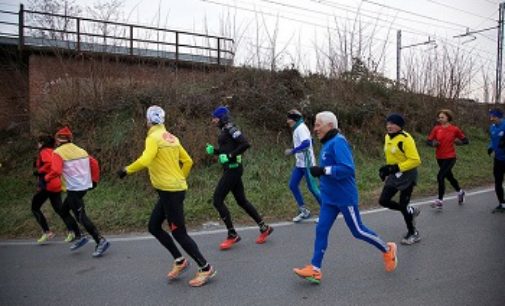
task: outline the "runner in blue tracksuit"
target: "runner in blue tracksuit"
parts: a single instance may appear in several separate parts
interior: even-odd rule
[[[319,284],[322,277],[321,268],[323,257],[327,247],[329,232],[339,213],[343,214],[345,222],[355,238],[363,240],[373,245],[383,253],[386,271],[393,271],[396,267],[397,262],[396,253],[396,244],[392,242],[386,243],[375,233],[362,224],[358,206],[358,193],[355,178],[355,168],[351,149],[345,137],[339,133],[337,118],[332,112],[317,113],[314,131],[323,144],[320,154],[319,165],[310,168],[311,174],[316,177],[320,177],[321,207],[319,221],[316,230],[316,237],[313,256],[311,264],[299,269],[293,269],[298,276]]]
[[[490,142],[488,148],[488,155],[493,156],[494,154],[493,172],[495,183],[495,190],[499,203],[497,207],[493,209],[492,213],[505,212],[505,202],[503,184],[505,169],[505,121],[503,118],[503,112],[499,109],[496,108],[489,111],[489,117],[492,124],[489,129],[490,137]]]

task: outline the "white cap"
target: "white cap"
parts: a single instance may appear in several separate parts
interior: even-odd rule
[[[165,120],[165,111],[159,106],[155,105],[148,107],[146,114],[147,122],[153,124],[163,124]]]

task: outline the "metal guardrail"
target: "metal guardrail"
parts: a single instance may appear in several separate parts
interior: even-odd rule
[[[21,4],[19,12],[0,10],[0,23],[5,29],[0,30],[0,42],[7,44],[16,44],[21,51],[26,47],[42,47],[66,49],[78,52],[96,52],[184,61],[205,63],[221,65],[233,65],[234,43],[233,39],[217,36],[145,26],[73,16],[26,10]]]

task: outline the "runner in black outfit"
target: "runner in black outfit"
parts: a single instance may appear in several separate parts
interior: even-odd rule
[[[260,234],[255,243],[261,244],[265,242],[267,238],[272,232],[273,228],[265,223],[253,205],[247,199],[245,195],[242,179],[243,169],[241,162],[241,154],[245,152],[250,146],[250,144],[235,124],[231,121],[228,108],[221,106],[214,110],[212,114],[212,123],[221,129],[218,139],[219,148],[215,148],[208,143],[206,150],[209,155],[218,155],[219,162],[223,167],[223,174],[216,187],[213,197],[213,204],[228,229],[228,237],[220,245],[220,249],[225,250],[230,248],[241,239],[234,228],[229,211],[225,205],[224,200],[230,191],[233,193],[234,197],[238,204],[258,225],[260,229]]]

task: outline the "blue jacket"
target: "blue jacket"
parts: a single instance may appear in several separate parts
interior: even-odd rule
[[[331,169],[331,174],[320,176],[320,183],[321,199],[323,204],[335,205],[340,207],[358,204],[358,192],[355,180],[355,167],[351,149],[345,137],[334,130],[331,130],[322,141],[323,145],[320,152],[319,163],[320,167],[327,169]]]
[[[503,137],[503,145],[501,146],[505,145],[505,120],[502,119],[500,123],[496,124],[492,124],[489,129],[490,135],[490,141],[489,148],[493,149],[495,153],[495,158],[499,160],[505,160],[505,147],[500,147],[500,142]]]

